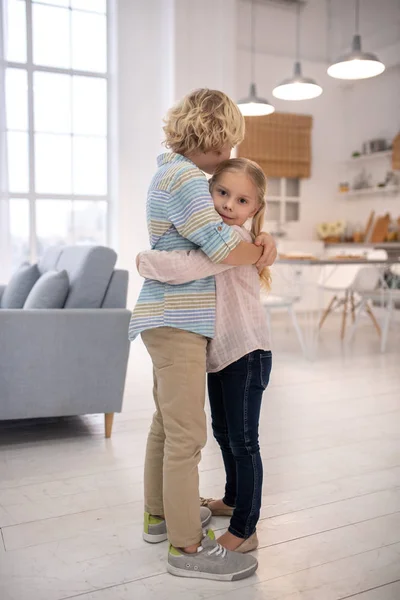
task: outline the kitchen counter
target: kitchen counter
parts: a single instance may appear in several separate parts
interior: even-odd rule
[[[392,242],[369,243],[365,242],[361,243],[349,242],[324,242],[325,247],[349,247],[372,248],[396,249],[400,249],[400,241]]]
[[[326,249],[331,251],[337,248],[338,250],[347,249],[352,252],[357,251],[361,252],[369,248],[382,249],[386,250],[389,258],[400,257],[400,241],[394,242],[366,243],[343,242],[333,243],[327,242],[324,244]]]

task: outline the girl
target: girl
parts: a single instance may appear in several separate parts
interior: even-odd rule
[[[254,266],[231,267],[212,263],[201,250],[165,252],[151,251],[139,254],[137,262],[139,273],[148,279],[155,279],[171,284],[180,284],[216,274],[216,291],[217,297],[215,337],[209,342],[207,351],[208,391],[210,401],[213,433],[221,449],[226,473],[225,496],[218,500],[202,500],[214,514],[231,516],[229,530],[217,540],[228,549],[245,553],[258,547],[256,530],[261,504],[263,472],[258,439],[259,420],[262,396],[268,384],[272,363],[266,320],[260,301],[260,283],[269,289],[270,275],[268,267],[258,273]],[[240,157],[221,162],[210,181],[210,189],[215,207],[225,223],[234,227],[245,241],[250,241],[261,232],[265,211],[266,178],[260,167],[252,161]],[[251,234],[243,225],[252,218]]]

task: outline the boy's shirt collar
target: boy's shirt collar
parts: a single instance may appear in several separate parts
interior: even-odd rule
[[[157,158],[157,163],[158,167],[160,167],[165,164],[175,162],[189,162],[187,163],[194,165],[197,169],[198,167],[191,160],[180,154],[172,152],[167,152],[160,154]]]

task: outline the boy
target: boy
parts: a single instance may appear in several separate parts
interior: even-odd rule
[[[173,287],[151,279],[145,281],[131,320],[129,336],[131,341],[140,333],[153,362],[154,370],[154,397],[156,408],[147,443],[144,480],[145,496],[145,540],[157,542],[166,539],[166,522],[171,545],[168,556],[168,570],[175,575],[225,580],[248,577],[257,569],[257,561],[254,557],[235,554],[219,546],[210,531],[203,537],[202,528],[211,517],[203,512],[203,523],[200,517],[198,465],[201,451],[206,442],[205,389],[207,339],[214,336],[215,306],[215,282],[213,276],[204,279]],[[254,264],[261,268],[272,263],[276,255],[275,244],[267,237],[264,255],[261,247],[242,241],[234,230],[224,223],[214,208],[204,172],[212,174],[218,164],[230,157],[231,149],[244,138],[244,120],[237,106],[223,92],[201,89],[189,94],[168,113],[164,129],[166,146],[173,151],[158,157],[158,169],[150,185],[147,203],[147,211],[151,248],[159,250],[188,250],[200,247],[214,263],[222,262],[233,265]]]

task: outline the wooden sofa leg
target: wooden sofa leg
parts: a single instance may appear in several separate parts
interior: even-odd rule
[[[114,415],[114,413],[105,413],[105,437],[110,439],[112,430]]]

